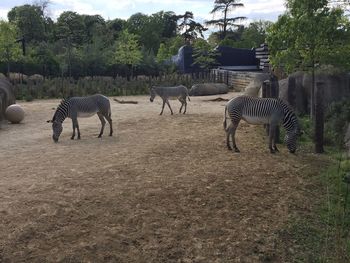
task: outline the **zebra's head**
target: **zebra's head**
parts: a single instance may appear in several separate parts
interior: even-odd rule
[[[298,137],[302,135],[302,132],[298,126],[297,128],[291,131],[286,133],[285,138],[285,142],[290,153],[295,153],[297,146],[297,141]]]
[[[57,144],[60,135],[61,135],[63,129],[62,124],[62,123],[57,121],[53,121],[52,124],[53,133],[52,137],[55,143],[56,142]]]
[[[153,102],[155,97],[156,97],[156,93],[155,88],[153,85],[150,89],[150,101]]]

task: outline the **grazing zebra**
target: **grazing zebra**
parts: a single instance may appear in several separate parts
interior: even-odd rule
[[[268,98],[257,98],[245,96],[240,96],[230,100],[225,107],[224,120],[223,124],[226,132],[226,142],[228,149],[240,152],[236,145],[235,138],[235,133],[240,120],[242,119],[251,124],[270,124],[269,141],[269,148],[271,153],[275,153],[278,150],[276,146],[275,129],[277,125],[282,124],[286,131],[285,142],[290,152],[293,153],[296,151],[296,142],[297,138],[301,133],[297,117],[287,104],[280,99]],[[232,123],[227,127],[226,123],[227,111]],[[229,138],[231,134],[232,139],[233,149],[230,145]]]
[[[156,96],[157,95],[161,97],[163,101],[162,109],[160,113],[160,115],[162,115],[164,108],[165,104],[167,104],[171,112],[172,115],[173,113],[169,103],[169,99],[177,99],[181,102],[181,106],[179,112],[180,114],[184,105],[184,110],[183,114],[187,113],[186,112],[187,106],[186,97],[190,101],[188,90],[185,86],[181,85],[178,86],[172,87],[160,87],[152,86],[150,90],[150,101],[153,102],[153,101]]]
[[[97,113],[102,125],[101,130],[98,136],[99,138],[103,135],[104,127],[106,122],[105,119],[109,122],[110,128],[110,132],[109,136],[112,136],[113,132],[112,124],[110,103],[108,98],[99,94],[90,96],[86,97],[73,97],[66,99],[62,100],[60,104],[57,108],[52,120],[46,122],[52,122],[53,135],[52,137],[55,142],[58,142],[59,137],[63,129],[62,124],[64,120],[68,117],[72,119],[73,129],[73,133],[71,137],[72,141],[75,137],[75,129],[77,129],[78,135],[77,139],[80,139],[80,132],[77,117],[90,117]]]

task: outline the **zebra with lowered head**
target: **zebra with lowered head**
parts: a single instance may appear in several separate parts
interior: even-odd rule
[[[225,107],[224,120],[223,124],[226,132],[226,142],[228,149],[239,152],[238,148],[235,141],[235,133],[238,125],[241,119],[245,120],[248,124],[269,124],[269,148],[271,153],[278,151],[276,144],[275,132],[277,125],[282,124],[286,130],[285,141],[287,147],[291,153],[295,153],[297,137],[302,134],[300,128],[296,115],[288,105],[280,99],[270,98],[258,98],[246,96],[240,96],[230,100]],[[226,122],[227,116],[232,120],[228,128]],[[231,134],[233,147],[231,147],[229,139]]]
[[[73,97],[62,100],[60,104],[57,108],[53,117],[52,120],[46,121],[52,123],[53,135],[52,137],[55,142],[58,142],[59,137],[63,130],[62,123],[67,117],[72,119],[73,128],[73,132],[71,137],[72,141],[75,137],[75,129],[77,129],[78,134],[77,138],[80,139],[81,135],[77,118],[80,117],[90,117],[97,113],[102,125],[100,132],[98,136],[99,138],[103,135],[104,127],[106,122],[105,119],[109,122],[110,128],[110,132],[109,136],[112,136],[113,132],[110,103],[108,98],[100,94],[95,94],[95,95],[84,97]]]

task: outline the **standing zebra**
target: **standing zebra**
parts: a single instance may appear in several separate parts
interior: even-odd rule
[[[46,122],[52,122],[53,135],[52,137],[55,142],[58,142],[59,137],[63,129],[62,124],[67,117],[72,119],[73,129],[73,133],[71,137],[72,141],[75,137],[75,129],[77,129],[78,135],[77,139],[80,139],[80,132],[77,117],[90,117],[97,113],[102,125],[100,132],[98,136],[99,138],[103,135],[104,127],[106,122],[105,119],[109,122],[110,128],[110,132],[109,136],[112,136],[113,132],[112,124],[110,103],[108,98],[99,94],[90,96],[86,97],[73,97],[66,99],[62,100],[55,113],[52,119]]]
[[[190,101],[188,90],[185,86],[181,85],[173,87],[172,87],[160,87],[152,86],[150,90],[150,101],[153,102],[153,101],[156,96],[157,95],[161,97],[163,101],[162,109],[160,113],[160,115],[162,115],[164,108],[165,104],[167,104],[173,116],[173,112],[170,106],[169,102],[169,98],[172,99],[172,98],[177,99],[181,102],[181,106],[179,112],[180,114],[184,105],[184,110],[183,114],[184,114],[186,113],[187,105],[186,97]]]
[[[226,142],[228,149],[239,152],[235,142],[235,133],[240,120],[242,119],[251,124],[270,124],[269,141],[269,148],[271,153],[275,153],[278,150],[276,146],[275,129],[277,125],[282,124],[286,131],[285,142],[290,152],[293,153],[296,151],[296,142],[297,138],[301,133],[297,117],[287,104],[280,99],[270,98],[257,98],[245,96],[240,96],[230,100],[225,107],[224,120],[223,124],[226,132]],[[232,123],[227,127],[226,121],[227,115],[227,111]],[[229,138],[231,134],[232,139],[233,149],[230,145]]]

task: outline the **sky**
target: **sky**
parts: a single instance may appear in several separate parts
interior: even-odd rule
[[[214,0],[50,0],[49,11],[49,16],[55,20],[64,11],[74,11],[80,14],[94,15],[98,14],[107,20],[116,18],[127,19],[132,15],[139,12],[148,15],[161,11],[173,11],[178,15],[183,14],[187,11],[191,11],[194,15],[194,20],[201,23],[206,20],[208,20],[219,17],[214,17],[210,13],[214,5]],[[247,22],[262,20],[276,21],[279,15],[285,11],[284,0],[242,0],[238,3],[243,3],[244,7],[238,8],[232,12],[230,16],[234,17],[239,16],[244,16],[248,18]],[[7,19],[7,14],[13,7],[26,4],[33,4],[36,0],[0,0],[0,19]]]

